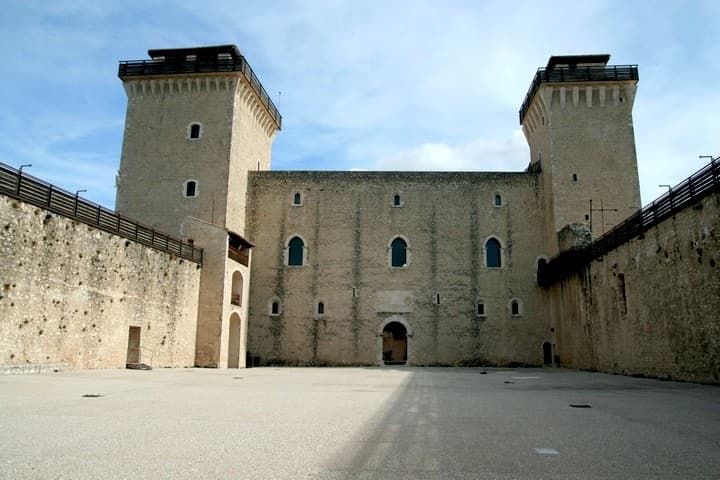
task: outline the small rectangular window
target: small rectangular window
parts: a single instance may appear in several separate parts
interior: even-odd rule
[[[477,316],[485,316],[485,307],[484,303],[479,302],[478,304],[477,302]]]
[[[572,175],[572,179],[575,183],[576,182],[578,181],[578,177],[576,173],[573,173]]]
[[[436,304],[440,305],[440,294],[438,294],[440,293],[436,294]]]

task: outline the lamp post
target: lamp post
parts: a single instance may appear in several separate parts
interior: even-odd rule
[[[32,167],[32,164],[24,164],[19,167],[19,173],[17,185],[17,189],[16,193],[18,197],[19,196],[21,187],[22,175],[22,173],[23,169],[27,167],[27,168]]]
[[[74,216],[77,216],[77,211],[79,194],[88,191],[85,189],[79,189],[81,190],[76,190],[75,194],[74,209]]]

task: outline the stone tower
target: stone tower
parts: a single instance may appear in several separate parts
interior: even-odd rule
[[[281,127],[281,116],[240,51],[233,45],[180,49],[148,50],[150,60],[120,62],[119,72],[128,100],[122,155],[117,180],[116,210],[158,229],[193,241],[204,250],[197,323],[196,364],[200,366],[244,366],[251,244],[244,240],[247,180],[248,171],[270,169],[271,142]]]
[[[120,168],[118,172],[116,210],[145,222],[161,230],[177,235],[182,234],[181,227],[187,216],[196,218],[242,233],[244,229],[244,201],[248,170],[266,170],[270,168],[271,144],[277,131],[281,128],[281,116],[243,56],[234,45],[219,46],[181,49],[148,50],[151,60],[121,62],[119,74],[128,97],[126,120]]]
[[[632,115],[632,111],[638,78],[637,65],[607,66],[610,55],[551,56],[546,67],[538,70],[519,113],[522,127],[530,148],[531,159],[529,171],[541,171],[551,246],[556,242],[555,234],[568,224],[585,223],[591,226],[593,235],[601,235],[641,207]]]

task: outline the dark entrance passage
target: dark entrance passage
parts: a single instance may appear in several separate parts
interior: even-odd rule
[[[545,342],[543,345],[543,362],[545,365],[549,365],[553,363],[552,360],[552,346],[550,342]]]
[[[131,326],[129,328],[128,345],[126,363],[129,364],[136,364],[140,362],[140,349],[141,327]]]
[[[405,327],[399,322],[391,322],[383,328],[383,363],[388,364],[400,365],[407,363],[407,332]]]

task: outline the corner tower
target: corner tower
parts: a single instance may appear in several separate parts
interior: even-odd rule
[[[178,49],[148,50],[150,60],[120,61],[118,76],[122,80],[128,99],[122,154],[117,180],[116,210],[166,232],[181,236],[183,223],[188,216],[243,234],[244,229],[246,181],[248,170],[266,170],[270,168],[271,144],[281,125],[281,116],[240,51],[233,45]]]
[[[556,243],[555,233],[568,224],[585,223],[590,225],[595,236],[601,235],[641,207],[632,113],[638,77],[637,65],[607,66],[610,55],[580,55],[576,56],[552,56],[545,68],[538,69],[519,113],[520,121],[531,152],[530,171],[541,172],[551,239]]]
[[[240,51],[233,45],[149,51],[149,60],[121,61],[118,73],[128,97],[126,121],[120,168],[118,172],[116,210],[156,228],[193,241],[204,250],[198,301],[195,365],[208,367],[243,367],[245,362],[251,259],[251,244],[244,239],[247,184],[249,170],[266,170],[270,168],[271,144],[281,125],[281,116]]]

